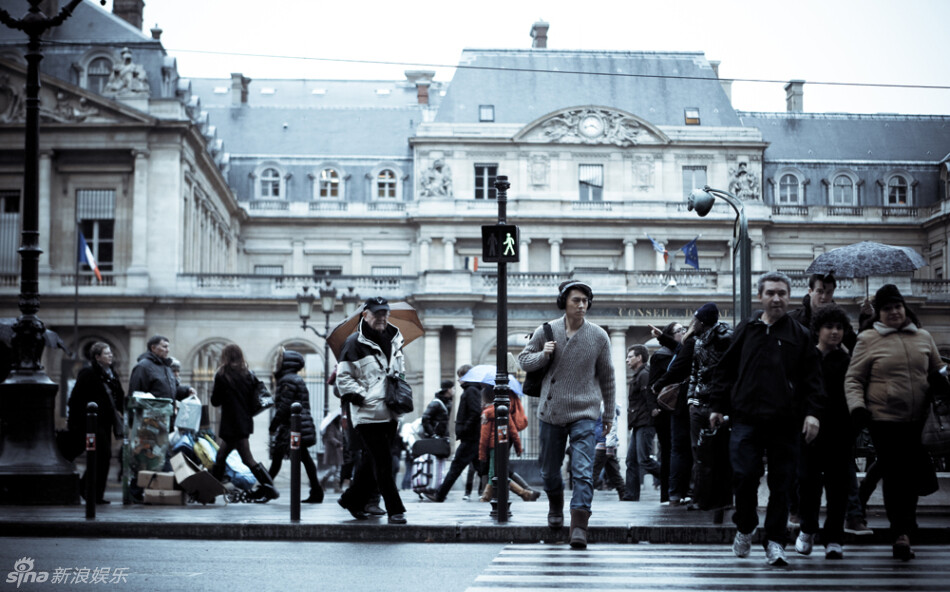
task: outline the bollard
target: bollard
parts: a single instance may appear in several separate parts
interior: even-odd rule
[[[97,417],[98,405],[94,402],[89,402],[87,405],[85,447],[86,451],[85,493],[86,509],[86,519],[96,518],[97,486],[97,455],[96,451],[97,443],[96,433],[97,429]]]
[[[300,494],[301,482],[300,466],[301,458],[301,437],[300,430],[302,406],[298,401],[291,405],[290,433],[291,496],[291,521],[295,522],[300,520],[301,492]]]

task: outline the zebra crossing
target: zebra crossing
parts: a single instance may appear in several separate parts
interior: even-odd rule
[[[466,592],[541,592],[560,589],[581,590],[588,592],[626,590],[674,592],[681,591],[725,592],[844,591],[950,591],[950,548],[934,546],[915,546],[916,559],[905,563],[892,558],[890,546],[846,546],[844,560],[826,560],[819,546],[811,556],[800,556],[789,546],[789,567],[777,568],[766,565],[761,545],[754,545],[752,554],[743,560],[734,556],[730,545],[592,545],[585,551],[574,551],[566,545],[512,544],[504,547],[487,569],[480,574]]]

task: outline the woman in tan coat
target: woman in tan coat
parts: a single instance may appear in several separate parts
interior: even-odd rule
[[[921,431],[927,408],[928,373],[942,366],[938,350],[931,335],[909,320],[902,296],[896,286],[887,283],[875,294],[874,309],[877,316],[872,328],[860,333],[845,380],[845,389],[849,410],[856,428],[868,425],[883,473],[883,490],[885,507],[891,530],[896,536],[893,545],[893,557],[907,561],[914,557],[908,536],[916,529],[916,511],[918,500],[918,485],[922,475],[933,471],[929,458],[921,445]]]

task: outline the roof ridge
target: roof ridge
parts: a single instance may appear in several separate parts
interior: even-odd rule
[[[736,114],[740,117],[750,117],[768,119],[804,119],[827,120],[879,120],[883,121],[892,120],[950,120],[950,115],[930,114],[911,114],[889,113],[864,114],[858,113],[838,113],[834,112],[824,113],[796,112],[761,112],[736,110]]]

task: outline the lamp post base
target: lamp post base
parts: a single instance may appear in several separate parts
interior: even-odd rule
[[[0,505],[71,505],[79,503],[79,475],[73,464],[62,457],[55,443],[54,416],[55,397],[59,387],[41,372],[13,372],[0,387],[0,411],[2,440],[0,452]]]

